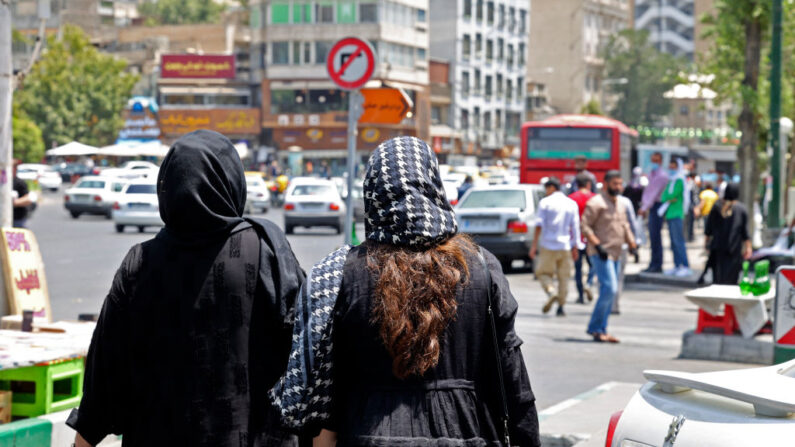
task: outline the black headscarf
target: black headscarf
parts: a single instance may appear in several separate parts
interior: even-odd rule
[[[157,191],[161,216],[166,225],[165,229],[168,234],[184,240],[201,239],[227,233],[243,221],[242,215],[245,207],[246,197],[246,186],[244,170],[238,154],[230,140],[219,133],[207,130],[199,130],[185,135],[176,141],[164,159],[158,175]]]
[[[391,139],[379,145],[370,158],[364,183],[365,227],[367,239],[395,245],[425,248],[441,243],[457,233],[457,226],[453,210],[445,195],[436,157],[429,146],[423,141],[415,137],[403,136]]]
[[[740,189],[738,183],[727,183],[724,193],[724,201],[731,201],[738,200],[740,195]]]

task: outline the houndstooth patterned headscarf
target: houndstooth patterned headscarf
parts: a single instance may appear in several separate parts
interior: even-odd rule
[[[370,158],[364,183],[365,225],[367,239],[378,242],[411,247],[430,247],[443,242],[457,233],[457,226],[453,210],[445,195],[436,157],[429,146],[423,141],[415,137],[404,136],[391,139],[379,145]]]

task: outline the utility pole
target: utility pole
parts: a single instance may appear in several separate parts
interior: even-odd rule
[[[768,228],[779,228],[782,224],[781,214],[782,190],[784,189],[783,180],[780,167],[783,166],[780,141],[781,90],[781,75],[782,69],[781,65],[782,51],[782,0],[773,0],[772,23],[770,90],[770,132],[768,137],[772,153],[772,159],[770,165],[770,170],[772,174],[772,199],[769,205],[767,222]]]
[[[13,211],[11,194],[13,179],[12,167],[13,155],[12,122],[12,101],[14,77],[13,78],[11,15],[10,0],[0,0],[0,227],[11,227],[13,223],[12,216]]]

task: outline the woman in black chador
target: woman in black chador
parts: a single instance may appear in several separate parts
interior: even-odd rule
[[[735,285],[738,283],[743,261],[751,258],[752,250],[750,236],[748,231],[749,219],[747,208],[739,200],[739,184],[731,183],[726,186],[723,198],[714,205],[708,217],[705,229],[709,251],[708,267],[713,269],[713,284]]]
[[[84,395],[79,408],[73,411],[67,423],[78,432],[77,446],[95,445],[110,433],[123,435],[123,446],[235,446],[294,445],[294,438],[283,433],[267,400],[267,391],[284,371],[291,344],[291,327],[285,321],[304,276],[282,232],[268,221],[247,221],[241,217],[246,202],[246,185],[242,164],[230,140],[215,132],[197,131],[180,138],[168,153],[160,169],[157,187],[160,213],[166,226],[155,238],[133,247],[122,262],[103,306],[86,361]]]

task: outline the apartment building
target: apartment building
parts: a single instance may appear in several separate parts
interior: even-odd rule
[[[628,27],[631,21],[631,4],[629,0],[533,0],[530,29],[530,45],[528,54],[527,77],[536,83],[545,85],[550,105],[558,113],[579,113],[584,105],[593,100],[599,103],[603,103],[604,60],[600,54],[612,35]]]
[[[519,129],[524,119],[526,62],[530,20],[530,2],[526,0],[432,0],[431,5],[431,57],[449,61],[449,83],[451,87],[451,101],[445,112],[450,126],[458,131],[463,152],[479,154],[484,157],[507,156],[519,145]]]
[[[251,22],[253,30],[251,49],[251,71],[254,78],[259,80],[262,114],[263,142],[278,149],[281,158],[289,158],[292,171],[300,168],[294,159],[328,163],[333,173],[341,173],[345,168],[347,137],[346,128],[349,92],[339,89],[329,78],[325,65],[328,52],[336,41],[344,37],[355,36],[369,41],[376,52],[377,63],[373,78],[365,87],[401,87],[413,101],[414,108],[402,123],[395,125],[359,125],[357,145],[362,162],[381,141],[400,135],[413,135],[428,140],[430,121],[429,58],[429,0],[346,0],[328,1],[285,0],[281,1],[254,0],[251,5]]]

